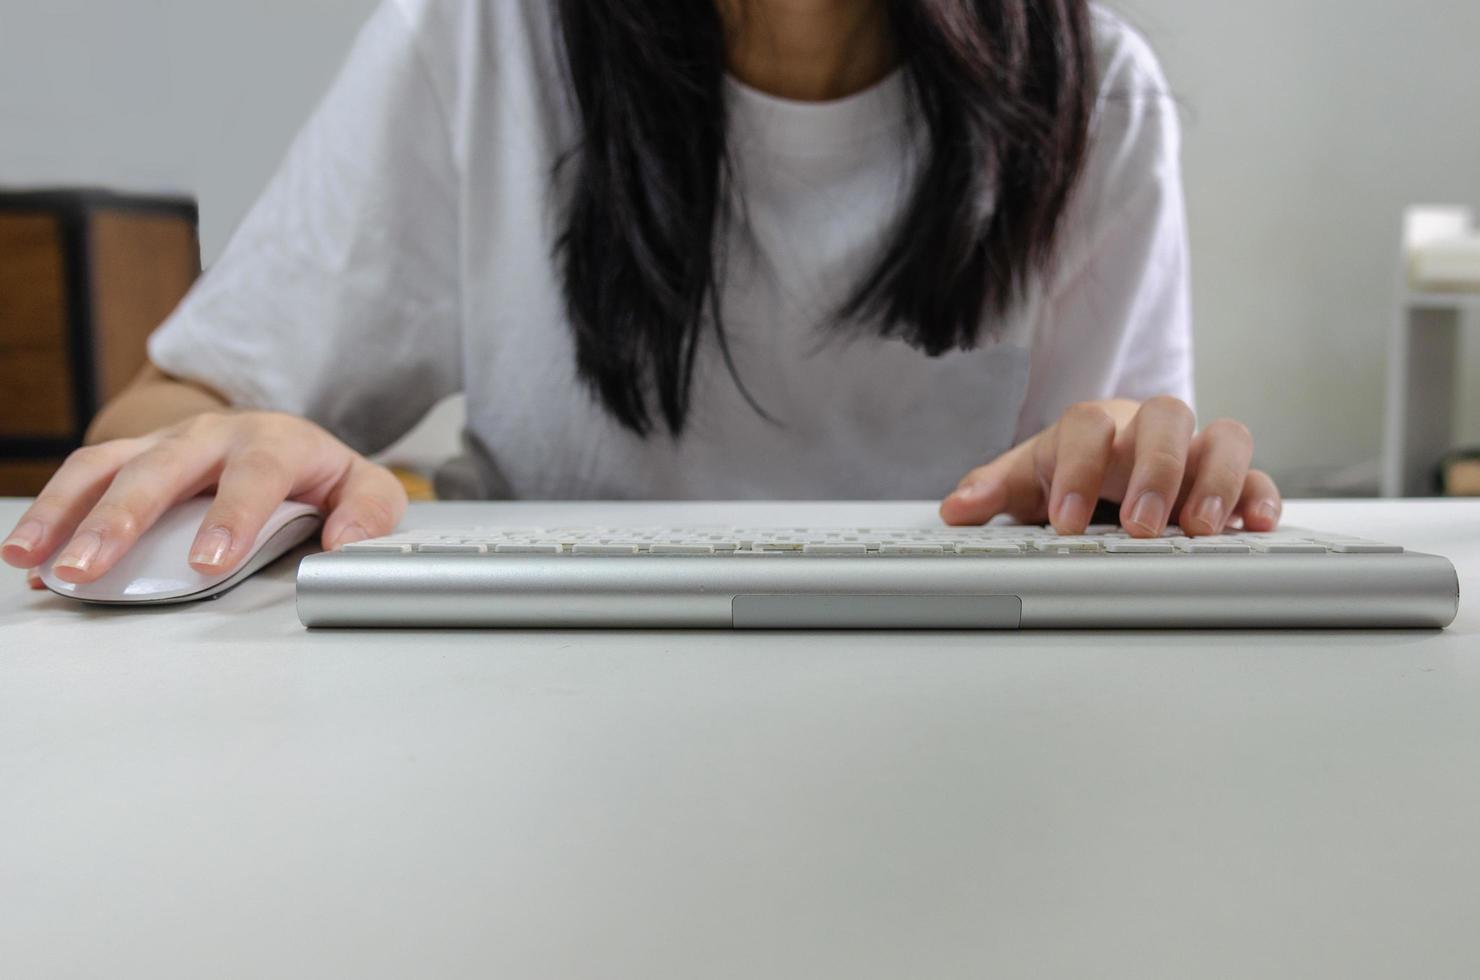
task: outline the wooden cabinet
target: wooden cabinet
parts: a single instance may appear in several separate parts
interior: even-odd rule
[[[83,433],[99,407],[128,383],[145,361],[145,340],[183,298],[200,271],[197,206],[190,199],[130,196],[97,191],[0,192],[0,496],[35,494],[60,460],[81,442]]]

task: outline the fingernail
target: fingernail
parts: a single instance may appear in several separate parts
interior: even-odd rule
[[[85,572],[93,565],[102,549],[103,542],[101,536],[95,532],[85,531],[75,536],[54,564],[55,567],[65,567]]]
[[[1130,519],[1130,523],[1150,532],[1159,533],[1164,525],[1167,509],[1166,502],[1162,494],[1156,491],[1147,491],[1140,496],[1133,508]]]
[[[333,546],[337,550],[347,544],[369,539],[370,535],[359,524],[352,524],[343,529]]]
[[[190,564],[217,567],[223,564],[232,544],[232,535],[225,527],[215,527],[200,536],[189,558]]]
[[[1280,507],[1275,501],[1266,499],[1255,504],[1252,510],[1253,514],[1259,517],[1272,522],[1277,522],[1280,516]]]
[[[1214,495],[1206,498],[1200,503],[1194,516],[1196,520],[1216,531],[1223,528],[1225,504],[1223,497]]]
[[[1087,510],[1084,497],[1076,492],[1069,492],[1061,499],[1058,510],[1058,524],[1068,526],[1076,526],[1081,523],[1088,523]]]
[[[34,551],[40,544],[45,532],[45,527],[37,520],[27,520],[16,528],[0,547],[0,551],[18,548],[28,553]]]
[[[32,590],[44,590],[46,587],[39,573],[33,569],[27,572],[26,580],[28,587]]]

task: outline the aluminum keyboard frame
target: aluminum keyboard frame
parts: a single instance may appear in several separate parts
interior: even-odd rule
[[[1189,555],[1027,554],[1013,557],[805,556],[784,553],[728,556],[388,555],[337,552],[310,556],[298,568],[297,602],[300,619],[307,627],[701,629],[999,629],[1444,628],[1457,616],[1459,589],[1455,569],[1447,559],[1427,554]]]

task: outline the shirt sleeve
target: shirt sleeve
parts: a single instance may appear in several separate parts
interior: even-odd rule
[[[414,21],[394,0],[387,0],[364,27],[344,68],[221,256],[149,342],[149,356],[163,371],[210,385],[239,407],[290,412],[319,423],[363,453],[379,450],[411,428],[435,402],[461,388],[458,189],[446,111],[420,57]]]
[[[1122,25],[1104,74],[1085,171],[1065,219],[1056,262],[1033,334],[1027,394],[1018,424],[1018,442],[1052,424],[1071,405],[1080,401],[1169,395],[1193,403],[1192,331],[1187,233],[1179,160],[1180,136],[1176,105],[1149,46]]]

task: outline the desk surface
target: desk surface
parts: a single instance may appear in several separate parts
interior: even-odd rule
[[[305,632],[294,615],[292,563],[282,563],[216,602],[167,610],[99,611],[23,590],[19,572],[0,576],[0,941],[7,977],[632,977],[1469,977],[1480,976],[1480,502],[1290,503],[1289,523],[1379,537],[1452,557],[1461,574],[1461,614],[1445,633],[802,634],[505,632]],[[567,505],[422,506],[406,522],[608,520],[859,523],[931,521],[933,506]],[[11,526],[21,502],[0,500],[0,525]]]

